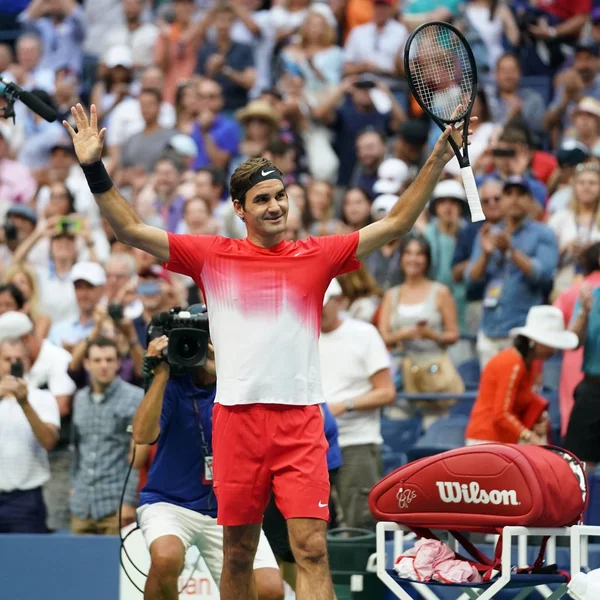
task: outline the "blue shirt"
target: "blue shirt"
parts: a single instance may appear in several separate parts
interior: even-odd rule
[[[243,107],[247,104],[249,95],[249,90],[233,82],[231,79],[220,73],[218,73],[212,78],[220,84],[224,101],[224,110],[231,111],[239,109]],[[242,72],[249,68],[254,67],[254,54],[251,46],[244,44],[233,42],[225,55],[225,64],[229,67],[238,72]],[[196,72],[201,75],[206,75],[205,70],[205,66],[209,57],[220,52],[217,45],[211,42],[203,44],[199,52]]]
[[[235,122],[220,115],[216,115],[209,133],[217,147],[233,156],[237,153],[240,140],[240,131],[239,127]],[[191,168],[194,170],[212,165],[205,148],[202,134],[197,123],[195,122],[191,135],[197,146],[198,152]]]
[[[520,251],[532,260],[532,273],[528,276],[501,252],[496,249],[491,256],[481,280],[474,280],[471,276],[472,266],[481,256],[480,233],[478,232],[470,262],[465,274],[468,283],[477,282],[485,284],[481,329],[486,336],[493,338],[506,338],[512,328],[524,326],[529,308],[543,303],[551,288],[559,257],[558,244],[554,232],[547,226],[527,218],[511,237],[511,242],[514,249]],[[504,225],[497,225],[497,229],[504,229]]]
[[[469,260],[471,256],[477,235],[485,221],[481,221],[473,223],[468,223],[460,229],[457,236],[452,263],[452,267]],[[466,286],[465,297],[468,302],[478,301],[483,299],[484,286],[479,282],[472,282]]]
[[[52,325],[48,335],[49,341],[61,348],[64,341],[70,344],[75,344],[86,338],[90,334],[94,327],[94,323],[93,319],[83,325],[79,318],[74,320],[66,320],[60,321]]]
[[[367,112],[359,111],[348,95],[343,103],[337,110],[334,128],[336,137],[334,147],[339,158],[338,185],[348,186],[352,176],[357,161],[356,152],[356,140],[360,132],[368,128],[372,128],[385,134],[389,132],[391,113],[381,114],[374,109]]]
[[[592,307],[589,313],[584,348],[584,353],[582,371],[587,375],[598,377],[600,374],[600,287],[596,287],[593,291],[593,298]],[[572,322],[576,319],[580,311],[581,307],[580,301],[578,300],[575,307],[572,318]]]
[[[204,457],[207,453],[212,456],[212,414],[216,392],[216,385],[201,388],[195,385],[191,373],[178,377],[171,377],[166,385],[161,414],[157,453],[148,473],[148,480],[140,495],[140,505],[166,502],[213,517],[217,516],[217,503],[212,484],[203,484],[204,468]]]
[[[324,432],[329,445],[327,456],[328,471],[332,471],[342,466],[342,455],[338,440],[339,433],[337,423],[328,406],[325,402],[321,407],[323,411],[324,421]]]

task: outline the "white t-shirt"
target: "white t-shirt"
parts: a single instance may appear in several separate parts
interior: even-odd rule
[[[76,391],[76,385],[67,373],[69,365],[72,359],[71,354],[64,349],[54,345],[49,340],[45,339],[42,343],[39,355],[26,376],[28,383],[37,388],[47,386],[52,395],[55,397],[71,395]]]
[[[68,274],[64,277],[59,277],[49,269],[42,267],[36,267],[40,292],[40,311],[50,316],[53,322],[76,319],[79,313],[73,284]]]
[[[38,488],[51,478],[47,452],[37,440],[25,415],[15,398],[8,397],[0,400],[0,492],[8,492],[18,490],[28,490]],[[28,396],[30,404],[42,422],[60,427],[60,418],[58,405],[54,397],[49,391],[36,389],[30,385]]]
[[[373,390],[370,378],[381,369],[389,369],[391,365],[389,354],[379,333],[372,324],[352,318],[346,318],[338,328],[328,333],[321,333],[319,346],[323,389],[325,398],[328,404],[333,404],[356,398]],[[336,418],[339,430],[339,441],[340,447],[369,444],[381,444],[383,440],[380,431],[380,409],[347,412]]]
[[[403,48],[409,35],[407,28],[396,20],[389,19],[381,30],[377,29],[376,25],[372,22],[357,26],[352,29],[345,44],[344,53],[346,62],[356,63],[364,61],[373,62],[378,68],[394,71],[396,57]],[[383,78],[391,83],[395,85],[395,78]]]

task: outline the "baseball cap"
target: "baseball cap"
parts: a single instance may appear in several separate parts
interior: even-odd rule
[[[104,56],[104,64],[109,68],[113,68],[119,66],[129,69],[132,68],[133,64],[132,53],[129,47],[124,45],[120,45],[116,46],[113,46],[108,49]]]
[[[443,198],[451,198],[466,202],[466,194],[463,185],[454,179],[448,179],[439,182],[435,187],[432,196],[432,200],[435,200]]]
[[[417,145],[422,145],[427,143],[429,134],[429,124],[419,119],[412,119],[404,122],[399,127],[398,132],[401,138],[410,144]]]
[[[583,41],[575,44],[574,49],[575,53],[580,52],[587,52],[595,56],[599,56],[600,52],[600,44],[592,40]],[[598,14],[595,18],[598,19]]]
[[[17,217],[21,218],[30,222],[35,226],[37,223],[37,216],[34,210],[27,206],[23,205],[16,204],[11,206],[6,213],[6,217]]]
[[[70,274],[70,280],[74,283],[77,281],[84,281],[95,287],[106,285],[106,276],[104,268],[100,264],[89,261],[83,261],[75,264],[72,268]]]
[[[323,302],[323,306],[325,306],[329,300],[335,297],[343,296],[343,291],[337,279],[333,279],[330,283],[325,293]]]
[[[378,220],[388,215],[393,207],[398,201],[398,196],[394,194],[384,194],[375,198],[371,206],[371,215],[373,219]]]
[[[532,195],[531,187],[528,182],[524,177],[520,176],[511,176],[504,180],[503,190],[505,191],[509,188],[514,187],[518,187],[525,191],[528,195]]]
[[[590,155],[588,148],[582,144],[576,141],[566,141],[557,153],[556,157],[560,166],[575,166],[586,161]]]
[[[590,114],[600,119],[600,101],[593,97],[589,96],[581,99],[577,105],[575,110],[573,116],[577,113],[585,113]]]
[[[178,154],[185,157],[195,158],[198,153],[198,148],[193,138],[190,136],[183,134],[175,134],[170,140],[168,145]]]
[[[0,342],[9,339],[18,339],[25,335],[30,334],[33,330],[33,324],[29,317],[23,313],[15,311],[9,311],[0,316]]]
[[[398,192],[408,177],[409,169],[405,162],[399,159],[391,158],[383,161],[379,167],[377,173],[378,178],[373,187],[374,192],[381,194],[394,194]]]

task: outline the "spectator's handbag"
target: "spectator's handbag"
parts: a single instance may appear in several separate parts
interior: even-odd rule
[[[424,362],[416,361],[410,356],[404,356],[401,363],[402,369],[402,379],[404,392],[410,394],[447,394],[454,393],[459,394],[463,393],[465,388],[463,380],[453,364],[448,354],[444,352],[435,359]],[[436,403],[436,408],[447,408],[456,404],[457,400],[450,399],[448,400],[441,400]],[[431,402],[423,401],[416,404],[431,407]]]

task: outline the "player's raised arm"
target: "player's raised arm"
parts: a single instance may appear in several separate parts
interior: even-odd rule
[[[357,258],[361,259],[377,249],[396,239],[400,238],[408,233],[425,207],[438,181],[447,162],[454,157],[454,152],[447,140],[451,134],[460,141],[462,135],[460,127],[448,126],[440,136],[431,154],[412,184],[400,197],[388,215],[382,219],[362,228],[359,233],[359,243],[357,249]],[[470,119],[475,120],[476,116]]]
[[[77,132],[64,120],[64,126],[72,137],[76,154],[102,215],[106,218],[119,241],[126,244],[143,250],[164,261],[169,261],[169,245],[167,231],[145,224],[114,186],[101,160],[102,151],[106,129],[98,130],[97,115],[95,104],[91,106],[89,120],[81,104],[77,104],[71,111],[75,120]]]

